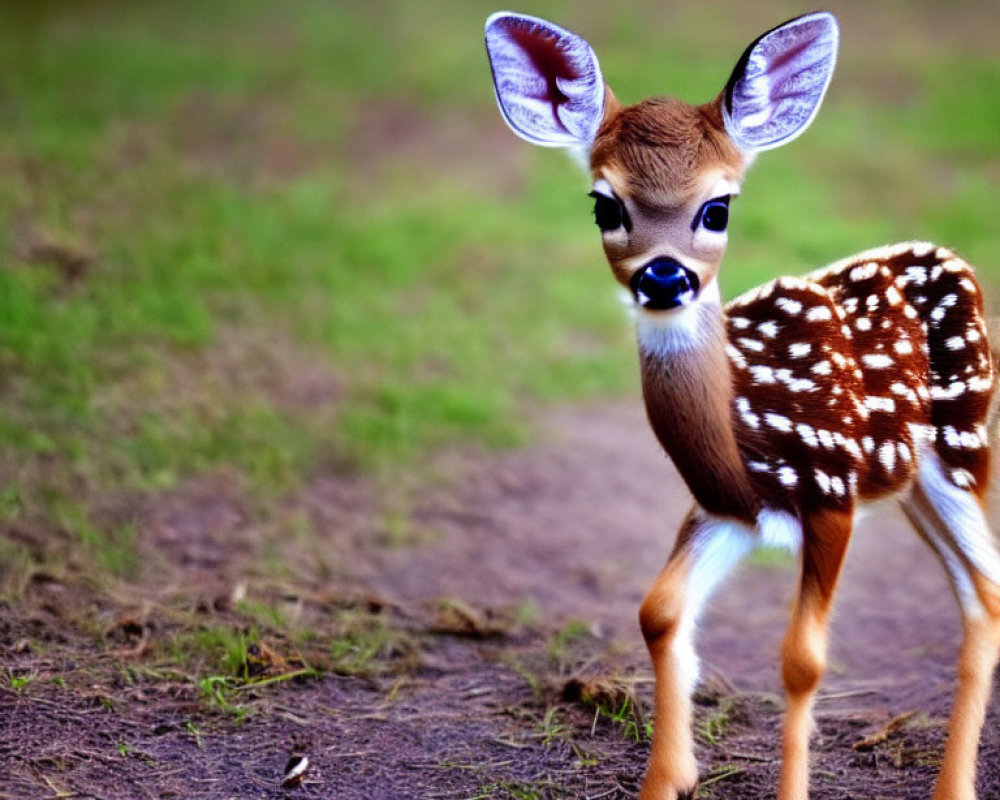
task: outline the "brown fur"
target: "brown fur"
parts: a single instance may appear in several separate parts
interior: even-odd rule
[[[730,369],[724,352],[725,336],[718,307],[703,305],[696,310],[701,316],[704,339],[700,348],[674,354],[668,359],[641,353],[642,386],[648,416],[654,432],[691,489],[701,507],[713,514],[734,517],[751,524],[759,510],[759,502],[754,493],[737,447],[731,411],[732,390]]]
[[[739,172],[744,167],[744,157],[726,135],[718,100],[701,106],[694,106],[672,98],[652,98],[612,113],[607,113],[591,152],[591,169],[597,175],[603,168],[627,176],[628,194],[638,203],[653,207],[676,202],[691,192],[696,177],[709,167],[724,164]]]
[[[800,589],[782,647],[782,675],[787,697],[787,707],[783,735],[783,756],[779,792],[780,798],[805,798],[808,792],[808,762],[809,740],[812,730],[811,710],[816,690],[827,664],[827,628],[831,604],[850,536],[853,520],[850,511],[826,510],[808,516],[803,521],[804,547]]]

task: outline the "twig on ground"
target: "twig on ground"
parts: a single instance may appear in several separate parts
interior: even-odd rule
[[[907,722],[917,714],[917,711],[913,710],[898,715],[892,719],[879,730],[864,737],[864,738],[852,745],[852,749],[856,752],[870,750],[876,745],[886,740],[894,733],[904,727]]]

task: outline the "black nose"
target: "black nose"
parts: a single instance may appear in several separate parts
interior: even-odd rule
[[[697,275],[674,259],[667,257],[661,257],[655,259],[634,275],[631,281],[631,287],[637,301],[642,307],[654,310],[665,310],[686,304],[692,300],[697,292],[700,284]]]

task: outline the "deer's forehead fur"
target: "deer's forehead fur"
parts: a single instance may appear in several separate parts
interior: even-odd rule
[[[696,106],[671,98],[652,98],[628,107],[610,109],[594,143],[591,153],[591,170],[595,176],[606,175],[620,176],[618,189],[640,204],[655,207],[669,207],[687,204],[699,190],[699,179],[710,170],[738,182],[748,160],[726,134],[718,101]]]

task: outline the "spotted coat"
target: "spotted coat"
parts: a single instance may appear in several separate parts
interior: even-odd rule
[[[924,243],[909,243],[862,253],[802,278],[780,278],[731,301],[726,307],[727,349],[734,387],[733,414],[739,451],[754,487],[768,506],[849,508],[853,503],[902,490],[914,476],[920,456],[930,447],[935,447],[950,482],[978,492],[985,489],[989,464],[986,424],[996,375],[983,319],[981,292],[968,265],[948,250]]]

